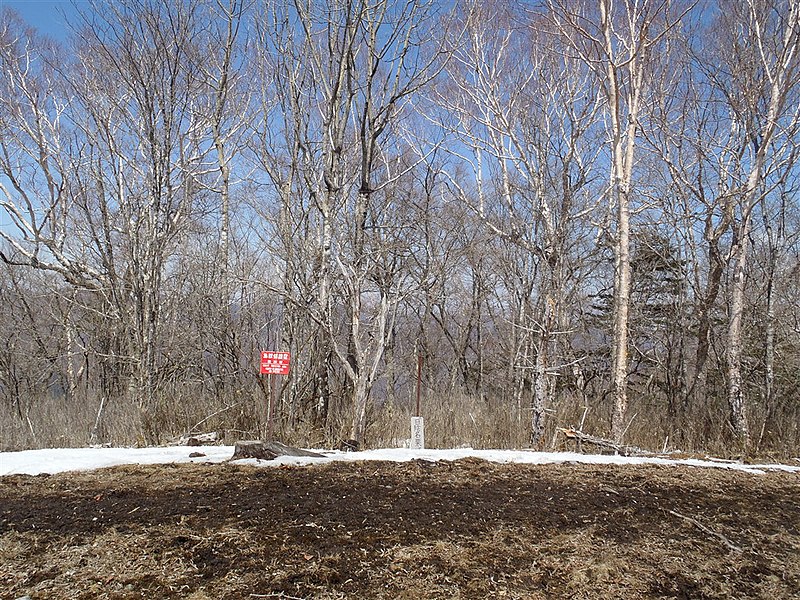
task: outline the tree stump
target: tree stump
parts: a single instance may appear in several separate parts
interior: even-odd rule
[[[254,458],[262,460],[272,460],[280,456],[314,457],[319,458],[324,458],[323,455],[310,451],[288,446],[279,442],[266,442],[255,440],[243,441],[236,442],[232,460],[247,458]]]
[[[278,454],[268,449],[265,442],[254,440],[240,441],[236,442],[232,460],[248,458],[254,458],[264,460],[272,460],[278,456]]]
[[[347,440],[342,440],[339,446],[339,450],[343,452],[356,452],[360,450],[360,445],[358,441],[354,439]]]

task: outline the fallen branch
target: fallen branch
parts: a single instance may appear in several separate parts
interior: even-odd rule
[[[732,543],[728,538],[721,534],[708,528],[696,519],[679,513],[675,511],[669,510],[668,512],[672,515],[685,520],[707,534],[717,538],[730,550],[735,552],[742,553],[743,549]]]
[[[218,415],[239,405],[239,403],[235,403],[225,407],[207,416],[200,421],[191,428],[188,433],[190,435],[205,422]]]
[[[218,432],[209,432],[207,433],[183,436],[171,442],[171,445],[190,446],[200,446],[208,444],[214,444],[219,441],[220,437]]]
[[[562,433],[566,438],[576,441],[579,448],[582,443],[588,443],[602,448],[606,448],[612,450],[618,454],[625,456],[646,456],[653,455],[653,453],[637,447],[618,444],[610,440],[586,434],[581,431],[570,428],[558,428],[558,432]]]

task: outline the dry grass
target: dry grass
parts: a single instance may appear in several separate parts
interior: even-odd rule
[[[157,398],[151,406],[141,409],[131,399],[119,398],[105,403],[98,422],[99,398],[71,400],[50,396],[31,398],[23,415],[5,405],[0,405],[0,451],[42,447],[70,447],[100,444],[127,446],[165,444],[187,433],[222,432],[224,442],[232,443],[237,440],[265,438],[268,433],[267,404],[261,390],[237,392],[222,398],[181,388]],[[482,398],[467,394],[439,395],[430,392],[423,398],[421,414],[425,419],[426,446],[434,448],[470,447],[479,448],[530,448],[530,410],[507,399],[494,397]],[[626,443],[653,451],[676,450],[725,456],[736,454],[725,426],[726,412],[723,404],[705,406],[689,423],[672,422],[664,416],[666,409],[655,400],[632,396],[629,411],[630,421],[626,434]],[[303,447],[334,447],[349,436],[350,413],[348,404],[339,398],[332,403],[326,427],[317,427],[310,419],[296,418],[291,424],[285,416],[286,407],[278,407],[272,429],[275,437],[287,443]],[[610,406],[605,400],[586,407],[586,399],[564,392],[555,407],[548,409],[547,427],[539,449],[565,449],[564,441],[557,433],[557,427],[582,427],[583,431],[602,437],[609,436]],[[408,442],[413,405],[407,400],[396,403],[375,403],[368,417],[366,447],[400,447]],[[767,435],[768,442],[757,448],[758,456],[784,460],[796,455],[800,442],[798,424],[784,425],[779,437]],[[753,424],[763,423],[763,415],[754,406],[751,417]]]
[[[526,417],[506,402],[480,399],[473,396],[457,395],[449,398],[440,397],[426,400],[420,412],[424,418],[426,447],[435,448],[451,448],[465,446],[477,448],[517,448],[528,446],[528,425],[525,421]],[[400,445],[410,436],[410,419],[414,415],[410,406],[398,407],[387,404],[374,411],[369,431],[369,445],[377,447],[392,447]]]

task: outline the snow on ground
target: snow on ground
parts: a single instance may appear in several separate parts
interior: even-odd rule
[[[253,459],[238,460],[236,464],[249,464],[265,466],[321,464],[333,461],[387,461],[400,462],[418,459],[433,461],[458,459],[473,457],[499,463],[542,464],[569,463],[634,465],[650,464],[732,469],[750,473],[760,473],[777,470],[791,472],[800,472],[800,466],[773,464],[752,465],[714,459],[676,459],[583,454],[567,452],[545,452],[502,450],[477,450],[466,448],[449,450],[437,449],[412,450],[408,449],[385,449],[346,453],[336,451],[314,450],[325,455],[325,458],[281,457],[272,461],[260,461]],[[17,452],[0,452],[0,475],[56,473],[65,471],[86,470],[129,464],[200,463],[217,463],[229,460],[234,452],[233,446],[173,447],[147,448],[77,448],[32,450]],[[199,452],[205,456],[193,458],[188,455]]]

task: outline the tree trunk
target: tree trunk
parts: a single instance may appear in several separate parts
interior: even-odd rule
[[[536,351],[534,389],[531,423],[531,446],[537,449],[541,446],[545,431],[546,423],[546,411],[548,407],[553,405],[553,396],[554,388],[552,377],[548,371],[551,366],[551,346],[553,345],[552,332],[557,320],[556,305],[551,295],[549,293],[544,300],[543,313],[541,319],[542,324]]]
[[[775,350],[775,294],[774,290],[775,272],[775,267],[777,260],[777,248],[773,245],[770,249],[768,269],[768,276],[766,298],[765,344],[764,353],[765,368],[764,379],[764,404],[765,412],[761,432],[757,441],[758,447],[760,447],[764,438],[770,427],[774,408],[774,372]]]
[[[742,351],[742,324],[744,313],[745,271],[747,260],[747,249],[750,221],[749,215],[744,217],[742,222],[737,232],[737,238],[734,249],[734,269],[730,305],[730,314],[727,335],[726,358],[727,358],[728,398],[731,426],[740,448],[746,453],[749,449],[750,437],[745,402],[741,369]]]
[[[612,438],[617,444],[621,443],[625,432],[625,423],[627,408],[628,334],[628,328],[631,281],[631,274],[629,250],[630,246],[629,211],[627,193],[621,190],[617,193],[618,209],[618,229],[615,250],[615,275],[612,356],[612,395],[614,404],[612,418]]]
[[[538,346],[536,355],[535,368],[534,390],[531,423],[531,433],[530,440],[532,448],[539,448],[544,436],[546,408],[549,400],[549,386],[547,370],[548,364],[548,342],[547,335],[543,333]]]
[[[647,25],[631,40],[627,50],[629,57],[623,63],[627,78],[627,92],[620,86],[620,78],[623,72],[615,46],[615,34],[613,30],[613,4],[608,0],[600,0],[600,13],[607,60],[604,87],[606,91],[612,138],[611,159],[611,175],[612,197],[616,204],[617,216],[617,228],[614,249],[615,268],[613,310],[612,369],[611,376],[613,405],[612,422],[612,437],[616,443],[621,443],[626,429],[628,352],[628,327],[631,284],[630,247],[630,192],[639,113],[639,100],[643,84],[643,70],[641,56],[647,43]]]
[[[353,389],[353,407],[352,420],[350,430],[350,439],[356,440],[360,446],[363,446],[366,430],[366,420],[368,403],[371,386],[366,377],[361,376],[354,382]]]

